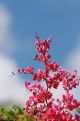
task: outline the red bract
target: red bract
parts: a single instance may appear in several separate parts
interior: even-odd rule
[[[47,39],[49,40],[44,39],[42,42],[38,36],[37,35],[37,40],[35,44],[35,46],[38,52],[44,55],[49,49],[50,48],[51,38]]]
[[[65,94],[67,95],[63,95],[63,100],[62,100],[65,105],[66,105],[69,110],[72,110],[80,106],[80,102],[79,102],[75,99],[74,99],[73,95],[72,95],[69,93]]]
[[[28,66],[26,69],[27,72],[31,74],[34,74],[34,68],[32,66]]]
[[[28,73],[27,72],[26,68],[22,68],[22,72],[24,73]]]
[[[40,69],[38,69],[38,72],[33,75],[32,79],[34,80],[38,80],[39,82],[43,79],[45,79],[46,75],[47,74]]]
[[[18,68],[17,71],[19,73],[23,73],[28,74],[26,73],[34,74],[34,68],[31,66],[27,66],[29,67],[23,67],[22,69]]]
[[[80,102],[75,99],[74,99],[73,95],[70,94],[70,90],[74,89],[78,85],[80,84],[80,77],[77,76],[77,72],[75,69],[73,73],[72,73],[69,71],[67,71],[60,66],[60,65],[56,63],[58,62],[52,61],[52,63],[49,59],[51,58],[51,55],[47,53],[50,48],[51,38],[42,40],[37,36],[36,35],[37,40],[35,44],[35,46],[38,52],[38,55],[35,56],[34,60],[38,60],[39,62],[43,62],[44,64],[44,70],[43,72],[40,68],[35,74],[34,69],[32,66],[25,67],[27,68],[22,68],[22,72],[25,73],[33,74],[32,75],[32,80],[36,80],[37,84],[32,84],[29,82],[25,82],[25,85],[28,90],[31,91],[32,95],[29,98],[26,103],[26,114],[30,116],[31,115],[33,115],[37,120],[50,121],[78,121],[80,120],[80,116],[77,114],[73,115],[71,111],[73,110],[74,111],[75,109],[80,107]],[[66,92],[66,94],[62,96],[62,100],[54,98],[54,92],[52,95],[51,88],[55,88],[56,89],[58,88],[60,83],[62,84],[64,89]],[[45,83],[45,88],[41,86],[40,82]],[[21,69],[18,69],[18,73],[20,73],[21,71]]]
[[[21,69],[19,68],[18,67],[17,72],[20,73]]]
[[[44,62],[51,58],[51,55],[50,54],[46,54],[46,55],[41,54],[34,59],[36,59],[40,61],[44,61]]]
[[[59,67],[59,63],[58,65],[55,61],[51,62],[49,61],[47,62],[46,63],[46,68],[47,70],[55,72],[58,71]]]
[[[63,85],[63,88],[68,92],[74,88],[76,88],[77,84],[78,86],[80,82],[80,77],[77,77],[77,74],[75,70],[74,69],[74,73],[72,75],[70,71],[67,71],[61,68],[59,71]]]
[[[39,84],[31,84],[31,83],[26,81],[25,84],[26,88],[31,91],[35,91],[38,89],[38,90],[42,91],[43,89],[43,87]],[[33,90],[31,90],[31,89],[32,89]]]

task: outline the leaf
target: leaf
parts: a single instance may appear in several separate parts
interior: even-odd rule
[[[80,109],[79,107],[76,111],[79,113],[80,113]]]
[[[24,112],[24,108],[22,108],[18,106],[15,105],[15,103],[12,107],[13,110],[17,113],[23,114]]]
[[[0,108],[0,116],[5,120],[9,120],[7,121],[15,119],[16,117],[15,113],[10,109],[6,108]]]

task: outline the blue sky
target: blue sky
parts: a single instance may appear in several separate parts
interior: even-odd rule
[[[3,58],[1,62],[1,66],[4,59],[6,63],[6,59],[8,60],[8,64],[13,63],[12,65],[15,65],[13,69],[11,65],[11,71],[19,66],[21,66],[19,67],[31,65],[35,66],[36,70],[39,66],[42,68],[42,65],[34,63],[33,60],[36,51],[34,47],[35,39],[35,32],[36,32],[40,35],[41,39],[46,38],[48,38],[51,34],[53,37],[53,41],[51,47],[50,53],[52,54],[52,60],[56,60],[63,68],[69,68],[65,65],[69,64],[72,68],[76,68],[79,70],[80,64],[79,66],[80,58],[80,54],[79,56],[80,50],[80,45],[79,47],[80,41],[80,1],[78,0],[51,0],[0,0],[1,13],[0,20],[1,18],[0,33],[0,58]],[[25,76],[23,80],[21,76],[22,81],[27,79],[25,78],[30,78]],[[7,69],[7,65],[5,65],[6,67]]]
[[[74,48],[76,41],[76,37],[79,35],[80,31],[80,5],[80,1],[78,0],[66,0],[68,1],[61,0],[60,2],[57,0],[47,0],[42,1],[36,0],[29,1],[31,0],[6,0],[2,0],[3,2],[10,12],[11,15],[12,13],[13,19],[12,30],[16,38],[18,38],[17,41],[22,43],[26,43],[26,47],[25,52],[14,54],[14,58],[18,61],[19,65],[21,65],[25,64],[29,62],[31,65],[33,56],[31,55],[34,55],[33,50],[35,51],[33,46],[31,45],[34,43],[35,39],[34,33],[37,32],[38,32],[41,38],[47,38],[51,35],[52,35],[54,40],[53,41],[51,51],[54,56],[52,57],[57,60],[62,66],[65,65],[64,59],[65,59],[67,53],[69,53]],[[28,52],[27,54],[27,49],[28,43],[32,46],[30,50],[28,46]],[[23,51],[24,47],[21,47],[22,51]],[[32,52],[31,50],[32,48]],[[28,59],[27,57],[28,55]]]

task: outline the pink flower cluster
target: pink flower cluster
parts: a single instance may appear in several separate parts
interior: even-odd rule
[[[49,50],[51,41],[51,39],[50,37],[47,41],[45,38],[42,42],[38,36],[36,36],[37,40],[35,44],[35,46],[37,50],[40,54],[45,55],[45,53]]]
[[[31,66],[26,67],[28,68],[21,68],[23,69],[18,68],[17,71],[19,73],[24,72],[22,73],[28,74],[26,73],[34,74],[34,68]]]
[[[54,61],[50,61],[51,55],[47,53],[50,48],[51,38],[42,40],[37,36],[36,37],[37,39],[35,45],[37,52],[38,50],[38,55],[35,56],[34,60],[36,60],[40,61],[44,63],[44,71],[40,69],[38,69],[37,73],[32,66],[25,67],[27,68],[18,69],[18,73],[32,74],[32,80],[39,82],[36,84],[31,84],[31,83],[26,81],[25,84],[26,88],[31,92],[31,96],[29,98],[26,103],[26,114],[29,115],[33,115],[36,119],[37,120],[39,119],[45,121],[80,121],[80,116],[77,114],[73,115],[71,111],[73,110],[73,112],[76,108],[80,108],[80,102],[76,100],[72,94],[70,94],[70,90],[74,89],[78,85],[80,84],[80,79],[77,75],[77,71],[75,69],[73,73],[72,73],[69,71],[67,71],[64,69],[58,64]],[[54,98],[54,92],[52,95],[51,88],[53,88],[57,89],[60,83],[62,84],[64,89],[66,92],[67,93],[62,95],[62,100]],[[45,82],[45,88],[41,86],[40,82]]]
[[[70,110],[72,110],[80,106],[80,102],[79,102],[75,99],[74,99],[73,95],[72,95],[69,93],[65,94],[67,95],[63,95],[63,100],[62,100],[66,107]]]

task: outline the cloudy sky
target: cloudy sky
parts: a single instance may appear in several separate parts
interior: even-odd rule
[[[35,37],[35,32],[37,32],[40,36],[43,40],[43,38],[47,38],[51,35],[53,36],[53,40],[50,51],[52,55],[53,60],[55,60],[64,68],[72,70],[73,69],[77,69],[79,73],[80,71],[80,11],[80,1],[78,0],[60,0],[60,2],[57,0],[31,0],[4,0],[0,0],[0,102],[3,102],[3,100],[7,100],[9,99],[19,103],[25,104],[25,100],[27,99],[29,95],[26,91],[24,87],[24,81],[29,80],[30,76],[23,75],[17,76],[14,77],[10,76],[12,71],[16,71],[16,68],[30,65],[35,66],[35,70],[36,69],[40,66],[42,69],[42,65],[37,63],[33,62],[33,58],[36,52],[35,47],[34,49]],[[79,87],[74,93],[80,99],[79,93],[77,93],[79,89]],[[62,91],[61,86],[60,89]],[[61,93],[56,92],[59,94]]]

